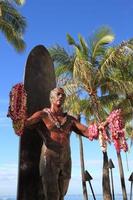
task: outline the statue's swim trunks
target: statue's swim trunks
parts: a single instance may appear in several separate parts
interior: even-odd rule
[[[64,196],[67,191],[69,182],[71,175],[71,165],[70,148],[64,149],[59,153],[47,148],[44,143],[42,149],[40,161],[40,175],[42,176],[42,180],[45,197],[45,200],[63,200],[64,198]]]

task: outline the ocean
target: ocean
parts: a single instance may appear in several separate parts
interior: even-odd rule
[[[83,199],[82,195],[67,195],[65,198],[65,200],[83,200]],[[13,196],[0,196],[0,200],[15,200],[17,199]],[[115,200],[123,200],[122,195],[115,195]],[[103,200],[102,195],[96,195],[96,200]],[[90,197],[89,195],[88,200],[94,200],[94,199],[91,195]]]
[[[82,195],[67,195],[65,199],[66,200],[83,200],[83,199]],[[123,199],[122,195],[115,195],[115,200],[123,200]],[[96,195],[96,200],[103,200],[103,196],[101,195]],[[89,195],[88,200],[94,200],[94,199],[91,195],[90,197]]]

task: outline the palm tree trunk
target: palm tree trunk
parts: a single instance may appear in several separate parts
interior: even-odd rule
[[[84,200],[88,200],[88,196],[87,191],[86,183],[84,175],[85,172],[84,159],[83,147],[82,136],[79,135],[79,140],[80,152],[80,156],[81,170],[82,182],[83,194]]]
[[[127,200],[127,196],[125,183],[124,174],[122,162],[121,155],[120,153],[117,153],[118,162],[119,166],[120,176],[121,182],[121,186],[122,190],[123,200]]]
[[[103,172],[102,181],[103,195],[103,199],[106,200],[112,200],[111,190],[110,183],[109,170],[108,161],[108,157],[107,152],[104,152],[103,150]],[[96,93],[94,93],[90,95],[93,103],[94,105],[95,115],[98,122],[101,122],[99,111],[99,104],[98,102]]]
[[[85,179],[84,174],[85,176],[85,170],[84,159],[83,144],[82,140],[82,136],[78,135],[79,139],[79,143],[80,153],[80,157],[81,171],[82,182],[83,196],[84,200],[88,200],[87,188]],[[80,115],[77,116],[78,121],[80,121]]]
[[[110,170],[111,174],[111,178],[112,190],[112,200],[115,200],[114,189],[113,177],[113,173],[111,168]]]
[[[107,152],[103,152],[103,175],[102,180],[103,194],[103,199],[106,200],[111,200],[112,199],[110,185],[109,170],[108,161],[108,157]]]

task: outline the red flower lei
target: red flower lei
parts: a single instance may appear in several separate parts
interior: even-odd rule
[[[23,83],[19,83],[14,86],[13,86],[11,91],[10,92],[10,100],[9,105],[8,112],[7,116],[11,118],[13,123],[13,127],[15,131],[16,134],[20,136],[21,135],[23,134],[25,120],[26,118],[26,104],[27,96],[26,92],[24,88],[24,84]]]

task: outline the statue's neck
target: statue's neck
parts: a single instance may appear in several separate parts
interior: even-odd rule
[[[62,115],[63,114],[63,110],[62,106],[59,106],[51,105],[51,108],[50,109],[53,114],[58,115]]]

